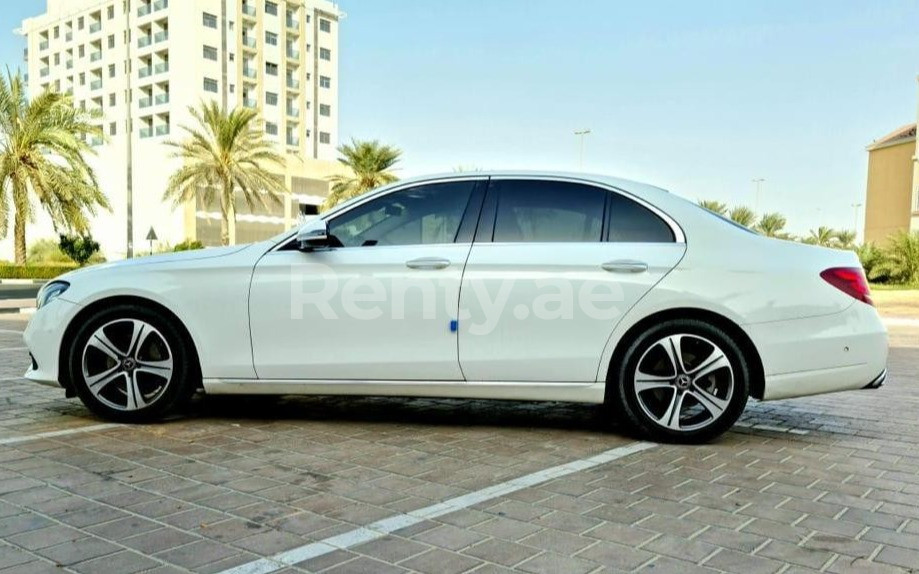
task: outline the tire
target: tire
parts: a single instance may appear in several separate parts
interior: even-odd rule
[[[630,341],[618,364],[611,365],[606,395],[607,406],[617,418],[621,417],[642,436],[659,442],[696,443],[708,442],[727,431],[737,420],[746,406],[751,385],[749,362],[731,336],[712,324],[697,320],[669,320],[649,328]],[[678,354],[681,361],[673,361]]]
[[[94,413],[105,419],[126,423],[140,423],[160,420],[187,401],[196,388],[197,369],[193,362],[194,355],[185,337],[173,320],[154,310],[139,305],[121,304],[101,310],[89,318],[77,331],[70,348],[67,363],[75,391],[85,405]]]

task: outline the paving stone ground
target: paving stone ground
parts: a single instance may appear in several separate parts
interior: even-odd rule
[[[0,337],[0,573],[218,572],[526,474],[632,443],[635,439],[605,424],[603,409],[588,405],[371,398],[199,399],[182,415],[161,425],[125,426],[16,442],[10,439],[101,424],[76,401],[63,399],[63,392],[20,379],[28,358],[20,337],[23,321],[2,321]],[[663,445],[405,528],[386,537],[296,564],[282,572],[558,573],[667,572],[792,573],[919,572],[919,327],[891,327],[890,378],[885,388],[773,403],[751,403],[739,426],[711,445],[694,446]]]

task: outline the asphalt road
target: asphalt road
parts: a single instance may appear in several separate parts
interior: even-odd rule
[[[35,285],[0,284],[0,300],[19,299],[24,299],[35,298],[41,285],[33,284]]]

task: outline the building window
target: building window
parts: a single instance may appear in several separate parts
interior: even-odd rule
[[[266,105],[272,106],[276,106],[278,102],[278,94],[271,92],[267,92],[265,97],[266,101]]]
[[[60,55],[61,54],[58,53],[54,54],[54,63],[55,65],[59,65],[60,63]]]
[[[319,108],[319,112],[321,116],[328,117],[332,116],[331,115],[331,106],[327,104],[320,104]]]
[[[85,73],[80,73],[79,78],[79,85],[83,86],[84,84],[85,86]]]
[[[111,78],[115,77],[116,69],[116,68],[115,64],[110,64],[108,68],[109,76]]]
[[[109,93],[109,106],[113,108],[116,104],[116,95],[115,93],[111,93],[110,95]]]
[[[115,36],[111,34],[108,38],[108,48],[112,50],[115,46]]]
[[[278,34],[266,31],[265,36],[265,40],[266,44],[277,46],[278,44]]]
[[[78,30],[83,30],[84,28],[84,17],[79,17],[78,20]]]
[[[330,88],[331,86],[331,81],[330,77],[324,76],[320,76],[320,87],[325,88]]]
[[[215,15],[205,12],[203,14],[203,25],[206,27],[216,29],[217,27],[217,18]]]
[[[217,48],[212,46],[204,45],[203,48],[203,57],[208,60],[217,61],[218,57],[218,53]]]
[[[331,52],[329,49],[325,48],[320,48],[320,59],[328,61],[331,61]]]
[[[111,136],[115,136],[117,131],[116,123],[114,122],[113,122],[109,124],[109,135]]]
[[[217,80],[209,78],[204,78],[203,85],[204,90],[208,92],[217,93],[218,91],[218,84]]]
[[[270,62],[266,62],[266,74],[274,76],[278,76],[278,65]]]
[[[330,21],[326,19],[320,19],[319,23],[320,31],[325,32],[331,32],[331,21]]]
[[[114,5],[110,5],[107,9],[107,18],[111,20],[112,19],[113,19],[115,14],[114,9],[115,11]]]
[[[265,129],[267,134],[270,135],[277,135],[278,133],[278,125],[274,123],[268,121],[265,125]]]
[[[320,132],[319,135],[319,142],[323,144],[330,144],[331,140],[330,133],[326,132]]]
[[[278,15],[278,6],[275,2],[267,1],[265,3],[265,13],[271,15]]]
[[[85,57],[85,45],[80,45],[78,51],[80,59],[81,58]]]
[[[55,39],[59,38],[59,27],[57,26],[55,26],[53,30],[53,36]]]

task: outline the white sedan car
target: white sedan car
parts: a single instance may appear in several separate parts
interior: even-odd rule
[[[406,180],[352,200],[282,236],[261,243],[151,257],[95,266],[67,274],[45,285],[24,337],[33,357],[26,378],[59,385],[102,417],[127,422],[148,421],[166,415],[201,387],[208,394],[279,394],[390,395],[605,403],[611,416],[653,439],[688,442],[707,441],[728,429],[740,417],[749,397],[768,400],[880,386],[886,376],[887,337],[855,254],[762,237],[656,187],[607,177],[541,173],[478,173]]]

